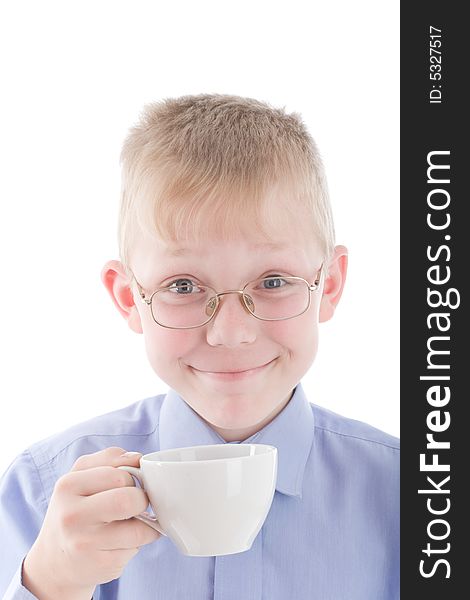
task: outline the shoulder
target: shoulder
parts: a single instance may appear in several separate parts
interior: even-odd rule
[[[385,494],[384,503],[397,505],[399,498],[400,476],[400,443],[399,439],[366,423],[342,416],[324,408],[311,404],[314,417],[314,450],[313,454],[316,464],[327,468],[334,478],[338,477],[342,484],[361,493],[360,488],[364,493],[374,488],[376,494]]]
[[[364,422],[346,417],[338,414],[323,407],[310,403],[314,417],[314,425],[316,434],[324,435],[339,443],[342,442],[371,449],[375,447],[381,447],[388,448],[392,454],[399,456],[400,444],[400,439],[387,433]]]
[[[146,398],[114,411],[102,414],[84,421],[53,435],[38,441],[29,446],[26,451],[43,477],[53,475],[54,480],[63,473],[68,472],[77,458],[84,454],[90,454],[111,446],[117,446],[133,451],[138,451],[144,453],[158,449],[158,427],[160,410],[165,394]]]
[[[399,483],[400,461],[400,439],[366,423],[340,415],[322,407],[311,404],[314,417],[314,442],[317,452],[317,456],[322,457],[328,464],[333,465],[339,470],[359,474],[367,479],[372,478],[378,482],[382,480],[387,487],[391,485],[398,489]]]
[[[357,511],[363,506],[369,506],[369,517],[373,509],[377,515],[387,515],[388,522],[394,523],[399,513],[400,473],[400,443],[399,439],[366,423],[339,415],[316,405],[312,405],[314,421],[313,451],[311,455],[312,472],[330,482],[332,489],[340,489],[351,504],[357,502]]]

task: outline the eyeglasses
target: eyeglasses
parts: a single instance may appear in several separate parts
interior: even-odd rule
[[[168,286],[159,288],[148,298],[133,274],[142,302],[150,306],[152,317],[157,324],[163,327],[173,329],[188,329],[200,327],[208,323],[216,314],[222,296],[233,293],[239,294],[240,301],[244,309],[257,319],[265,321],[287,320],[299,316],[308,310],[311,300],[311,293],[318,289],[320,283],[323,264],[319,268],[315,281],[311,284],[301,277],[273,275],[248,282],[241,290],[228,290],[219,293],[209,286],[186,278],[177,279]]]

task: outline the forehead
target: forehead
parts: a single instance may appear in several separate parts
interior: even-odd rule
[[[136,246],[131,261],[132,269],[139,282],[150,287],[160,285],[165,278],[183,272],[192,274],[204,280],[247,279],[259,277],[267,269],[282,269],[291,274],[309,278],[315,269],[319,268],[322,259],[317,245],[311,240],[305,240],[300,236],[293,239],[266,240],[254,235],[226,240],[214,237],[203,240],[181,240],[169,244],[157,238],[141,237]]]
[[[219,250],[224,247],[233,249],[241,245],[256,253],[260,252],[275,253],[298,251],[296,245],[291,242],[271,241],[255,241],[249,238],[245,238],[228,240],[215,239],[203,241],[184,241],[174,244],[160,244],[160,252],[169,258],[190,257],[198,254],[213,253],[215,249]]]
[[[168,241],[161,238],[155,233],[142,232],[138,237],[135,247],[139,256],[146,255],[165,260],[190,259],[194,257],[208,257],[226,252],[232,254],[234,258],[240,253],[249,253],[254,261],[258,256],[273,255],[293,255],[320,256],[320,245],[313,235],[309,236],[299,230],[293,233],[286,226],[287,230],[274,232],[271,240],[255,231],[246,232],[226,238],[216,234],[206,235],[202,239],[187,238]]]
[[[246,271],[264,267],[262,263],[273,262],[289,264],[290,268],[315,266],[321,255],[322,245],[316,237],[307,214],[288,203],[282,205],[277,199],[263,206],[262,214],[253,219],[238,217],[235,222],[226,214],[215,211],[202,222],[205,227],[186,228],[184,223],[170,236],[165,228],[160,234],[154,227],[139,232],[129,261],[139,272],[154,273],[163,269],[182,268],[186,265],[203,265],[209,270],[236,269],[241,271],[243,266]]]

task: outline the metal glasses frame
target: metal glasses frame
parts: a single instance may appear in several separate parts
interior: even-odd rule
[[[242,305],[251,315],[259,320],[266,321],[280,321],[295,318],[307,311],[311,303],[311,293],[317,290],[320,284],[323,267],[323,262],[318,271],[315,281],[311,284],[305,278],[294,276],[286,276],[281,278],[288,280],[297,280],[302,281],[306,284],[309,291],[309,298],[307,307],[300,313],[291,317],[287,317],[274,319],[270,319],[259,317],[251,310],[250,305],[252,302],[250,296],[245,293],[245,289],[254,281],[261,279],[269,279],[269,277],[265,278],[259,278],[246,283],[242,290],[227,290],[216,294],[210,300],[215,302],[215,306],[210,308],[214,311],[207,320],[199,325],[180,327],[175,327],[162,324],[156,319],[151,306],[154,295],[160,291],[167,290],[172,286],[165,286],[157,288],[147,299],[142,287],[137,280],[132,272],[132,277],[136,284],[140,295],[141,301],[149,306],[154,322],[162,327],[172,329],[191,329],[201,327],[210,322],[218,311],[220,303],[220,297],[228,294],[235,293],[239,294],[240,301]],[[199,285],[213,289],[212,287],[201,282]]]

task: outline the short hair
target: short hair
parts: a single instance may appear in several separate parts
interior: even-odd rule
[[[212,235],[229,240],[250,230],[272,242],[275,233],[285,228],[289,218],[295,217],[297,226],[300,220],[304,231],[315,238],[325,258],[333,253],[335,234],[324,169],[317,147],[298,113],[287,114],[284,108],[277,108],[256,99],[224,94],[198,94],[166,99],[144,105],[138,124],[130,128],[123,144],[120,158],[122,178],[118,239],[121,262],[129,269],[132,248],[139,230],[155,235],[171,246],[185,239],[203,240]],[[273,202],[282,207],[282,223],[275,220]]]

